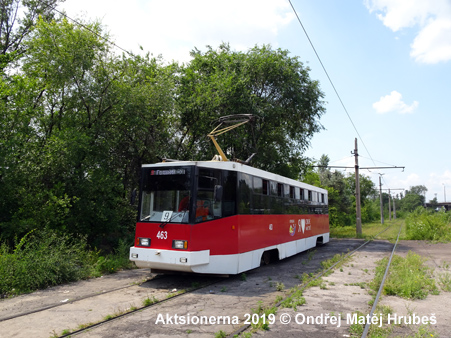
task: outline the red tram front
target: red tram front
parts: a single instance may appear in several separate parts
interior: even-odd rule
[[[142,175],[139,217],[136,228],[135,243],[130,249],[130,258],[139,267],[149,267],[153,272],[175,271],[214,274],[237,274],[259,266],[268,253],[282,259],[316,246],[317,242],[325,243],[329,241],[329,228],[327,198],[327,190],[316,187],[235,162],[208,161],[210,162],[168,162],[142,166]]]

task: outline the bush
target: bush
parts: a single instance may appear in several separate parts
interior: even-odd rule
[[[9,293],[20,293],[27,292],[49,286],[77,280],[85,277],[89,275],[89,261],[96,258],[86,249],[86,241],[83,239],[71,239],[66,235],[57,235],[56,233],[45,230],[39,231],[32,231],[25,235],[15,247],[12,252],[5,243],[2,243],[0,254],[0,293],[4,294]]]
[[[419,207],[406,217],[406,235],[408,239],[417,240],[451,241],[451,215],[442,211],[436,212],[425,209],[423,207]]]
[[[47,287],[97,276],[107,272],[114,272],[121,268],[130,268],[131,264],[128,258],[128,247],[125,241],[121,242],[115,253],[104,257],[100,255],[100,251],[88,249],[86,238],[70,238],[68,234],[64,235],[46,229],[27,233],[12,250],[4,242],[0,246],[0,295],[24,293]]]

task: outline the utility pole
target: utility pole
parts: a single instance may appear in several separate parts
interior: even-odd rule
[[[354,151],[355,161],[355,172],[356,194],[356,233],[357,237],[361,237],[362,233],[361,214],[361,207],[360,194],[359,173],[358,155],[358,151],[357,138],[355,138],[355,147]]]
[[[356,198],[356,231],[357,237],[362,235],[361,210],[361,199],[359,177],[359,169],[403,169],[404,172],[404,166],[400,167],[396,166],[384,167],[359,167],[358,160],[358,153],[357,138],[355,138],[355,150],[350,152],[355,155],[355,165],[354,170],[355,168]],[[379,174],[380,194],[381,216],[381,224],[385,223],[384,222],[383,215],[382,189],[381,176],[384,174]],[[328,166],[312,166],[319,168],[331,168],[350,169],[353,167],[341,166],[332,166],[326,165]]]
[[[380,175],[379,179],[380,191],[380,208],[381,220],[381,224],[384,224],[383,206],[382,195],[382,187],[381,178],[383,174],[378,174]]]
[[[393,219],[396,219],[396,202],[395,204],[396,198],[392,198],[391,194],[391,190],[406,190],[401,188],[397,188],[395,189],[381,189],[384,190],[388,190],[389,194],[389,200],[390,202],[390,198],[393,202]],[[389,207],[390,209],[390,205],[389,203]],[[391,218],[390,219],[391,221]]]
[[[387,191],[389,191],[388,198],[389,196],[389,201],[388,205],[389,211],[389,221],[391,221],[391,198],[390,189]]]
[[[393,218],[395,221],[396,217],[396,207],[395,202],[396,198],[393,198]]]

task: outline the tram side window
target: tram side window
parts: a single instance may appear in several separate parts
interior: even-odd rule
[[[271,198],[269,194],[270,192],[270,182],[259,177],[253,177],[253,185],[252,208],[252,214],[267,214],[271,213]]]
[[[270,195],[270,182],[267,180],[263,180],[263,184],[262,191],[263,195]]]
[[[283,185],[279,183],[271,181],[271,189],[270,206],[271,210],[270,213],[275,214],[283,214],[284,212],[284,208],[283,189]]]
[[[251,176],[247,174],[241,173],[239,175],[239,180],[238,187],[239,191],[238,194],[239,198],[238,207],[238,213],[241,214],[250,214],[251,212],[251,199],[252,183]]]
[[[231,216],[236,214],[236,205],[237,177],[237,173],[233,171],[224,171],[223,174],[223,217]]]
[[[221,183],[221,171],[207,168],[199,168],[198,184],[198,188],[196,206],[196,222],[200,222],[213,219],[222,217],[222,207],[221,202],[215,202],[214,196],[215,186],[220,185]]]
[[[310,201],[311,203],[312,199],[312,191],[308,190],[307,189],[308,197],[308,201]]]
[[[285,185],[285,212],[288,214],[297,214],[298,210],[295,198],[295,189],[293,186]]]
[[[253,189],[252,204],[252,208],[251,213],[254,214],[263,214],[265,210],[262,193],[263,191],[263,182],[262,178],[257,177],[253,177]]]
[[[277,196],[282,197],[283,197],[283,185],[279,183],[277,185]]]

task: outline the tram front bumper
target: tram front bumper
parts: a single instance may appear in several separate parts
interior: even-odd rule
[[[129,258],[140,268],[147,268],[163,270],[170,270],[177,271],[192,272],[192,267],[202,265],[208,264],[210,260],[210,250],[196,251],[166,250],[145,248],[131,247],[130,250],[130,254]]]

